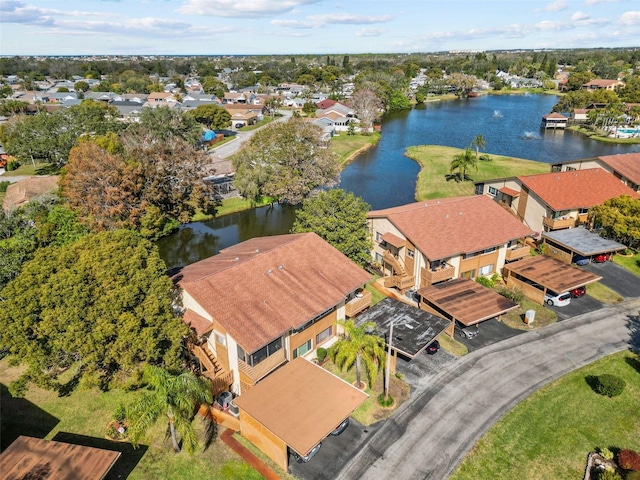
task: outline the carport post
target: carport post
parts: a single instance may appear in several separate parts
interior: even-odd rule
[[[384,388],[384,394],[386,400],[388,396],[390,377],[391,357],[392,337],[393,339],[393,331],[394,321],[391,321],[390,325],[390,329],[388,345],[388,351],[386,361],[385,383]]]

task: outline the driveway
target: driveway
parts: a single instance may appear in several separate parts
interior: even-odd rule
[[[622,267],[612,262],[607,262],[603,263],[591,263],[586,266],[582,267],[587,270],[603,277],[600,283],[614,290],[625,298],[635,298],[640,297],[640,278]]]
[[[583,297],[577,298],[572,298],[569,305],[562,307],[556,307],[545,305],[545,307],[550,309],[555,312],[559,321],[565,320],[573,317],[598,310],[604,307],[604,304],[593,298],[588,295],[584,295]]]
[[[527,332],[524,330],[512,329],[494,318],[478,323],[479,333],[476,337],[469,339],[456,334],[455,339],[466,346],[470,353],[472,352],[504,340],[521,334]]]
[[[395,480],[414,479],[445,479],[486,431],[516,404],[546,384],[573,370],[605,356],[629,347],[630,330],[638,331],[640,299],[634,299],[544,327],[521,335],[517,335],[469,354],[447,367],[416,395],[412,396],[369,440],[336,478],[346,480],[391,478]]]
[[[397,372],[403,374],[407,382],[411,387],[411,394],[414,395],[415,391],[426,384],[432,378],[436,376],[443,370],[451,365],[458,358],[441,348],[435,355],[428,355],[424,353],[418,355],[413,359],[409,360],[399,356],[397,360],[396,367]]]

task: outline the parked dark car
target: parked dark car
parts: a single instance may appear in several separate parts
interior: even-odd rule
[[[582,286],[571,290],[570,292],[572,298],[578,298],[584,296],[586,293],[586,286]]]
[[[334,436],[338,436],[339,435],[349,426],[350,422],[349,418],[347,418],[331,432],[330,435]]]
[[[573,263],[574,263],[579,266],[584,266],[589,264],[590,262],[589,258],[579,255],[575,254],[573,258]]]
[[[293,450],[289,450],[291,451],[291,453],[298,463],[306,463],[310,461],[317,454],[320,449],[322,445],[322,442],[321,442],[314,446],[308,454],[303,456],[299,454]]]
[[[610,254],[598,254],[600,255],[596,255],[593,259],[595,263],[602,263],[606,262],[610,260]]]
[[[438,352],[439,348],[439,342],[435,339],[433,342],[426,347],[425,352],[426,353],[430,355],[432,355]]]
[[[235,128],[241,128],[245,126],[243,123],[236,123],[235,126]]]

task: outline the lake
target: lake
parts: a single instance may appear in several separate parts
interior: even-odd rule
[[[640,151],[640,145],[618,145],[599,143],[569,131],[540,130],[541,116],[550,112],[558,99],[554,96],[545,95],[489,96],[442,102],[434,102],[419,106],[409,111],[394,112],[385,116],[382,123],[382,136],[378,145],[359,156],[341,172],[339,187],[364,198],[375,210],[414,202],[415,184],[420,166],[403,155],[408,146],[431,144],[466,148],[477,134],[482,134],[486,140],[486,153],[524,158],[549,163],[565,160]],[[293,224],[295,208],[276,205],[238,213],[210,221],[184,225],[175,233],[158,241],[159,252],[169,268],[189,264],[217,253],[222,249],[255,237],[287,233]]]

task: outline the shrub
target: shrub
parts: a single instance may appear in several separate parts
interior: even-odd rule
[[[621,476],[617,473],[615,471],[609,470],[604,470],[598,474],[597,479],[600,480],[623,480]]]
[[[318,347],[316,351],[316,355],[319,363],[322,363],[326,358],[328,353],[326,349],[322,347]]]
[[[8,181],[3,181],[1,182],[0,183],[0,193],[6,192],[7,188],[12,183]]]
[[[393,396],[389,395],[385,398],[384,392],[378,396],[378,402],[380,406],[387,407],[393,405],[394,401]]]
[[[524,293],[521,289],[517,288],[511,288],[503,287],[499,289],[499,294],[511,300],[516,303],[521,303],[524,298]]]
[[[611,398],[620,395],[623,391],[626,384],[622,379],[614,375],[608,374],[602,374],[596,378],[595,389],[597,393],[601,395],[610,397]]]
[[[479,156],[479,160],[483,161],[487,161],[488,162],[492,161],[492,159],[490,155],[487,154],[483,154]]]
[[[123,423],[126,419],[126,409],[125,407],[121,402],[117,407],[114,413],[114,419],[119,423]]]
[[[29,385],[29,376],[23,375],[13,382],[9,384],[8,390],[11,395],[15,398],[24,398],[28,390]]]
[[[614,456],[613,452],[609,449],[605,447],[598,450],[600,451],[598,452],[604,459],[608,460],[612,460],[614,457]]]
[[[625,480],[640,480],[640,471],[633,471],[626,474]]]
[[[618,453],[617,460],[618,465],[625,470],[640,471],[640,453],[633,450],[627,449],[623,449]]]
[[[491,279],[487,277],[480,276],[476,278],[476,282],[486,287],[491,288],[492,288],[494,284],[492,283]]]
[[[18,161],[12,160],[10,161],[8,161],[6,169],[8,171],[13,171],[20,167],[20,163]]]

